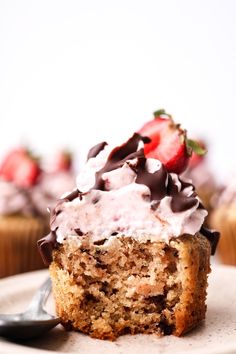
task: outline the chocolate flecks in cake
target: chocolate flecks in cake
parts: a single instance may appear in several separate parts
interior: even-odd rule
[[[102,239],[104,240],[95,241],[94,244],[95,245],[99,246],[104,244],[106,240],[107,239]]]
[[[83,236],[84,234],[81,230],[80,228],[75,228],[74,230],[78,236]]]
[[[211,254],[214,255],[215,253],[218,242],[219,242],[220,234],[218,231],[212,230],[209,229],[204,226],[203,225],[200,231],[202,235],[206,237],[209,241],[211,245]]]
[[[166,298],[164,295],[159,295],[155,296],[151,296],[147,298],[147,300],[149,303],[153,303],[158,306],[160,306],[160,303],[164,303]]]
[[[88,302],[97,302],[98,300],[94,295],[88,292],[85,294],[85,300]]]
[[[107,269],[107,265],[99,261],[97,261],[95,265],[96,268],[99,268],[105,270],[103,269]]]
[[[158,325],[162,332],[166,335],[171,335],[173,333],[174,329],[174,325],[170,325],[166,323],[168,322],[164,320],[162,321],[161,321],[159,325]]]
[[[104,149],[107,144],[106,142],[103,142],[99,143],[90,149],[87,156],[87,160],[91,158],[95,157]]]
[[[37,245],[42,258],[45,264],[45,265],[49,265],[52,261],[52,252],[54,248],[55,248],[57,244],[56,237],[56,231],[51,231],[48,235],[41,239],[37,241]]]

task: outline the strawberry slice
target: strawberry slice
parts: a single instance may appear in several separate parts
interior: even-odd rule
[[[150,143],[145,145],[144,150],[146,157],[156,158],[161,161],[169,172],[173,172],[179,174],[183,172],[186,168],[193,150],[200,150],[198,144],[191,140],[187,139],[186,131],[181,128],[179,124],[175,124],[171,116],[162,109],[154,112],[154,119],[146,123],[138,132],[142,135],[147,136],[151,139]]]
[[[72,167],[72,154],[71,152],[66,150],[62,150],[56,155],[53,168],[53,171],[57,172],[64,171],[70,171]]]
[[[19,149],[15,149],[8,153],[4,160],[3,160],[2,164],[0,168],[0,176],[5,180],[13,182],[17,185],[24,188],[29,187],[35,184],[39,176],[40,172],[40,168],[36,159],[32,157],[32,156],[26,149],[20,148]]]

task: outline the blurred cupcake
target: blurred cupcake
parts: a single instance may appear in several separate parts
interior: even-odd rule
[[[74,188],[75,182],[72,171],[72,163],[71,156],[60,153],[51,165],[53,170],[50,172],[44,172],[41,167],[38,160],[25,148],[20,148],[11,151],[4,159],[0,168],[0,278],[3,277],[43,268],[44,266],[36,247],[36,241],[49,232],[49,218],[48,207],[53,207],[56,201],[66,192]]]
[[[42,268],[43,265],[37,253],[35,243],[48,229],[48,222],[47,211],[42,213],[38,210],[37,205],[32,197],[32,193],[34,186],[39,182],[41,171],[38,160],[33,157],[25,148],[20,148],[11,151],[5,158],[2,163],[0,170],[0,277],[3,277],[19,273]]]
[[[225,264],[232,265],[236,265],[236,175],[229,182],[225,188],[219,194],[218,198],[215,197],[215,208],[212,212],[210,219],[210,226],[216,228],[220,231],[221,235],[218,247],[218,254],[221,261]]]
[[[215,178],[209,167],[209,162],[206,155],[204,153],[200,154],[193,152],[189,162],[189,165],[183,176],[188,179],[190,179],[195,186],[196,187],[196,191],[202,201],[204,206],[208,212],[208,216],[207,221],[209,217],[212,210],[212,198],[218,188]],[[199,146],[202,148],[202,152],[206,151],[206,143],[202,141],[198,141]]]
[[[41,174],[38,183],[34,188],[32,192],[32,197],[36,204],[38,209],[42,214],[47,208],[51,209],[54,208],[55,204],[60,197],[64,194],[70,191],[75,188],[76,183],[75,178],[75,174],[73,168],[73,157],[72,153],[66,150],[62,150],[57,152],[48,163],[44,170]]]

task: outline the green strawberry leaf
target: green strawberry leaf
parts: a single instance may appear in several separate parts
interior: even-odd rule
[[[156,111],[152,114],[154,114],[154,118],[157,118],[163,115],[171,119],[172,121],[172,116],[170,114],[166,113],[165,109],[160,109]]]
[[[156,117],[157,117],[164,114],[166,115],[166,111],[164,109],[160,109],[158,110],[153,113],[155,118]]]
[[[185,141],[186,143],[187,151],[191,151],[190,150],[196,153],[197,155],[202,156],[206,154],[207,150],[203,147],[196,141],[191,139],[186,139]]]

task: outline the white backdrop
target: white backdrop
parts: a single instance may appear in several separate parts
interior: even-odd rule
[[[236,1],[224,0],[152,0],[63,0],[0,0],[0,153],[22,141],[27,142],[39,153],[51,152],[60,146],[69,146],[77,151],[82,162],[88,148],[92,145],[104,139],[116,143],[125,139],[144,122],[150,118],[154,109],[165,107],[191,134],[207,138],[210,144],[210,158],[213,165],[223,175],[236,167],[234,155],[235,147],[236,112],[235,99],[236,77]]]

